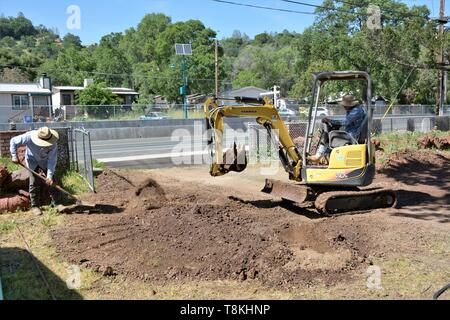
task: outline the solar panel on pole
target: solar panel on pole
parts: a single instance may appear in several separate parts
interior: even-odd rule
[[[175,44],[175,48],[177,56],[178,55],[184,55],[184,49],[183,44]]]
[[[177,56],[178,55],[192,55],[192,48],[191,44],[175,44],[175,48]]]
[[[185,44],[183,45],[184,49],[184,54],[187,55],[192,55],[192,48],[191,44]]]

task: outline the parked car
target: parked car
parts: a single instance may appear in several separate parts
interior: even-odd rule
[[[331,114],[329,114],[329,110],[324,107],[318,107],[317,110],[318,108],[317,113],[317,115],[321,117],[327,117]]]
[[[330,114],[328,109],[324,107],[318,107],[317,110],[317,116],[320,117],[328,117]],[[309,109],[307,108],[301,108],[300,111],[301,115],[305,116],[306,118],[309,114]]]
[[[141,120],[159,120],[170,119],[172,118],[168,116],[163,113],[159,112],[151,112],[146,115],[143,115],[138,118]]]
[[[297,112],[293,110],[286,108],[282,108],[284,109],[279,109],[278,112],[280,116],[296,116],[297,114]]]

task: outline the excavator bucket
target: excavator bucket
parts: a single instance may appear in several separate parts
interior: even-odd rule
[[[300,204],[308,200],[309,190],[308,186],[296,184],[283,182],[278,180],[266,179],[264,188],[261,191],[268,194],[287,200]]]

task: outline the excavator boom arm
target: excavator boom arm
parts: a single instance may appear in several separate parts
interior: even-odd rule
[[[268,99],[264,99],[264,105],[232,106],[218,106],[216,102],[213,98],[209,98],[204,104],[204,108],[207,125],[207,129],[214,129],[209,131],[209,136],[208,143],[213,150],[211,169],[211,175],[216,176],[222,175],[230,171],[240,171],[238,170],[230,170],[226,166],[230,159],[234,160],[241,158],[237,155],[227,157],[227,153],[223,156],[224,117],[254,117],[257,122],[266,128],[271,136],[274,131],[277,135],[280,147],[287,160],[291,169],[290,175],[293,180],[301,181],[301,157],[295,145],[283,120],[274,106],[270,103]]]

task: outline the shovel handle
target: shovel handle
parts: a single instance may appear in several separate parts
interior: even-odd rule
[[[77,197],[61,187],[60,185],[54,184],[52,186],[61,192],[67,195],[77,201],[79,201],[78,197]],[[40,179],[45,182],[47,181],[46,178],[45,178],[33,170],[32,170],[26,166],[21,163],[19,163],[20,165],[32,174],[39,178]]]

